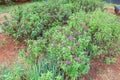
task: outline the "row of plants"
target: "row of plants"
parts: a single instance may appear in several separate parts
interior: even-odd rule
[[[8,27],[6,27],[4,28],[8,31],[5,31],[9,34],[12,34],[14,37],[18,39],[23,38],[35,39],[39,38],[40,34],[41,35],[41,37],[45,30],[46,30],[50,28],[55,25],[59,24],[63,25],[66,24],[66,21],[69,20],[69,16],[73,14],[74,13],[79,12],[81,9],[86,11],[86,10],[82,8],[84,7],[87,5],[91,5],[91,3],[94,5],[90,6],[85,7],[87,8],[90,11],[92,11],[96,9],[98,5],[99,6],[102,5],[97,2],[101,2],[99,0],[95,1],[95,2],[91,0],[87,0],[86,2],[87,2],[85,5],[85,1],[77,0],[79,1],[65,0],[58,0],[60,1],[53,0],[49,0],[49,2],[48,3],[44,2],[41,3],[37,2],[30,5],[26,7],[22,6],[17,6],[19,7],[15,9],[12,14],[16,14],[12,16],[14,17],[13,18],[11,22],[8,23],[10,23]],[[80,6],[74,6],[76,5],[82,5]],[[78,8],[80,9],[77,9]]]
[[[23,60],[25,63],[25,65],[21,64],[22,65],[19,64],[12,69],[4,69],[2,70],[2,74],[0,78],[2,80],[75,80],[79,79],[82,75],[87,74],[90,69],[91,59],[95,57],[95,58],[100,56],[103,55],[115,55],[115,52],[119,51],[118,44],[120,40],[120,27],[119,18],[116,16],[112,14],[103,11],[102,8],[101,4],[103,4],[104,3],[99,0],[94,1],[90,0],[85,0],[87,1],[81,0],[60,0],[58,1],[54,0],[50,0],[48,3],[44,2],[40,3],[36,2],[28,5],[28,7],[20,6],[13,12],[14,15],[11,21],[7,21],[9,22],[3,28],[7,34],[14,36],[17,40],[23,41],[27,44],[27,48],[20,50],[20,56]]]

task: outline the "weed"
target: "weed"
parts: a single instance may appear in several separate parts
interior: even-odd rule
[[[112,63],[116,63],[117,59],[115,58],[106,58],[105,61],[107,65],[110,65]]]

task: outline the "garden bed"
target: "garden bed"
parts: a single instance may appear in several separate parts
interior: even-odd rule
[[[2,29],[4,30],[4,33],[0,34],[1,43],[0,48],[1,54],[1,58],[7,55],[11,57],[3,60],[14,62],[19,57],[23,60],[25,65],[18,63],[13,67],[9,69],[6,68],[2,69],[1,75],[0,79],[7,80],[5,79],[18,80],[74,80],[78,79],[89,80],[93,79],[98,80],[102,80],[106,79],[112,80],[113,78],[117,80],[120,77],[110,76],[111,75],[116,75],[120,71],[116,72],[120,59],[115,56],[119,55],[120,28],[119,18],[114,14],[113,8],[108,8],[107,11],[103,11],[103,6],[100,5],[105,4],[97,0],[96,1],[90,0],[82,1],[78,0],[77,2],[75,1],[62,0],[60,1],[52,0],[48,3],[44,2],[40,2],[42,3],[37,2],[25,5],[19,6],[14,9],[11,14],[11,20],[6,22],[2,16],[1,23],[3,23]],[[22,42],[26,43],[26,47],[23,46]],[[12,57],[16,57],[13,59],[12,61]],[[2,55],[4,52],[4,56]],[[19,52],[19,56],[18,55]]]

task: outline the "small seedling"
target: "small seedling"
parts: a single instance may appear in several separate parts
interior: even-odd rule
[[[105,62],[106,62],[107,65],[110,65],[112,63],[116,63],[117,61],[117,59],[115,58],[106,58]]]

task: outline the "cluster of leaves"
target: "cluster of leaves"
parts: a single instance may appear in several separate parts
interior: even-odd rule
[[[66,74],[72,78],[72,80],[76,80],[75,79],[83,74],[87,73],[89,69],[89,61],[87,49],[89,45],[89,43],[91,39],[91,38],[89,35],[88,37],[85,31],[84,33],[83,26],[84,28],[84,23],[81,17],[79,16],[84,16],[84,13],[80,12],[79,14],[74,14],[76,15],[71,16],[70,20],[68,21],[68,25],[63,27],[59,26],[52,28],[47,32],[45,34],[45,38],[47,38],[47,43],[48,41],[47,45],[48,53],[52,55],[52,57],[56,56],[59,63],[60,63],[60,67],[66,72]],[[80,24],[81,22],[81,26]]]
[[[1,73],[2,73],[0,77],[0,80],[62,80],[64,77],[64,73],[61,72],[59,66],[57,66],[56,60],[52,58],[51,59],[48,55],[48,57],[45,58],[47,59],[40,59],[37,65],[35,64],[31,65],[33,66],[28,65],[24,65],[20,63],[16,63],[16,65],[10,67],[10,69],[8,69],[4,67],[1,69]],[[58,72],[59,70],[59,74]]]
[[[70,3],[71,1],[74,5],[74,11],[77,12],[75,11],[80,11],[81,9],[85,11],[85,12],[89,12],[94,11],[98,8],[103,8],[104,4],[103,0],[94,0],[96,1],[92,0],[69,0]]]
[[[28,46],[27,50],[24,49],[23,48],[20,52],[20,56],[26,61],[31,64],[34,63],[38,63],[38,58],[39,60],[40,56],[44,56],[44,55],[46,52],[46,44],[45,46],[46,42],[46,41],[42,39],[40,40],[28,40],[25,42],[29,45]],[[27,54],[26,52],[27,51]]]
[[[68,20],[68,18],[72,13],[70,7],[72,6],[69,4],[64,4],[60,1],[57,2],[53,4],[51,2],[47,3],[43,2],[44,3],[34,3],[30,5],[25,7],[23,5],[22,7],[20,6],[13,11],[13,14],[16,14],[14,15],[13,16],[12,22],[11,20],[8,24],[8,27],[5,27],[6,32],[9,34],[13,35],[15,38],[19,39],[23,38],[21,39],[27,38],[31,39],[35,39],[41,36],[42,36],[42,35],[45,30],[51,28],[54,23],[57,24],[61,24],[67,20]]]
[[[61,24],[61,25],[66,24],[66,21],[69,20],[69,16],[73,14],[74,13],[79,12],[81,9],[86,11],[87,12],[95,10],[100,4],[98,3],[103,3],[98,0],[94,1],[90,0],[85,1],[83,0],[71,1],[73,0],[49,0],[49,2],[42,2],[40,3],[36,2],[28,6],[20,6],[14,10],[12,14],[13,14],[12,20],[8,22],[8,27],[4,27],[4,28],[6,32],[7,33],[14,36],[15,38],[19,39],[23,38],[22,39],[30,38],[28,39],[36,39],[40,37],[46,30],[54,26],[54,25]]]
[[[87,73],[89,71],[90,67],[90,63],[88,48],[91,38],[84,29],[86,24],[84,22],[85,17],[84,16],[85,12],[80,11],[82,12],[78,13],[77,13],[71,16],[69,21],[67,23],[69,24],[62,27],[63,26],[57,26],[52,28],[45,32],[43,37],[38,40],[27,40],[28,48],[20,51],[20,55],[24,61],[25,60],[29,65],[29,67],[30,67],[31,64],[31,68],[22,68],[19,69],[18,73],[20,73],[19,71],[23,70],[23,73],[19,74],[14,73],[11,75],[7,73],[8,72],[4,73],[4,70],[3,70],[1,79],[5,79],[7,80],[11,76],[11,79],[13,80],[17,79],[17,80],[21,79],[22,80],[26,79],[27,80],[66,80],[64,79],[68,80],[70,79],[75,80],[82,75]],[[10,72],[13,72],[15,70],[10,70]],[[14,76],[15,75],[17,76]]]
[[[110,55],[114,55],[115,49],[116,48],[115,45],[117,45],[119,43],[120,39],[119,36],[120,38],[120,26],[119,19],[118,17],[114,15],[109,13],[103,12],[100,10],[98,10],[96,11],[91,14],[90,15],[89,25],[90,27],[89,32],[91,35],[92,39],[92,43],[93,43],[98,46],[99,50],[101,50],[101,52],[100,52],[96,55],[101,55],[101,53],[109,53]],[[114,47],[113,49],[114,46],[115,48]]]
[[[25,71],[24,70],[22,65],[20,64],[15,64],[13,68],[13,66],[10,67],[10,70],[5,67],[2,67],[1,69],[1,73],[0,80],[20,80],[22,76],[23,76]]]

